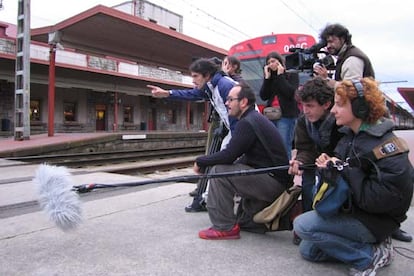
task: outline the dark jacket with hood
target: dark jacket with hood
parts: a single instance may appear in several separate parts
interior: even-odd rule
[[[352,194],[352,210],[350,215],[362,222],[380,242],[392,233],[407,218],[406,213],[409,208],[413,194],[413,167],[409,160],[408,151],[395,155],[386,157],[376,161],[370,161],[365,158],[359,158],[356,166],[345,167],[342,173],[343,178],[349,183]],[[392,131],[394,126],[393,122],[388,119],[382,119],[379,123],[363,127],[356,135],[349,128],[343,127],[340,130],[345,132],[345,136],[340,140],[335,150],[336,156],[342,160],[359,156],[376,147],[395,135]]]

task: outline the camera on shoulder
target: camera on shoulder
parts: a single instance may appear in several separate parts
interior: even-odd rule
[[[299,48],[290,48],[289,51],[293,53],[285,57],[286,63],[286,70],[296,70],[303,71],[307,70],[312,71],[315,64],[323,66],[328,70],[335,70],[336,62],[332,55],[331,55],[325,51],[321,51],[320,49],[326,46],[326,42],[322,41],[307,49]],[[321,54],[325,55],[321,58],[319,57],[320,53]]]

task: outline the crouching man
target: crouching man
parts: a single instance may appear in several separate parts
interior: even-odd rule
[[[226,148],[213,154],[199,157],[195,160],[194,170],[197,174],[203,172],[206,167],[213,166],[210,173],[220,173],[284,165],[288,165],[288,157],[281,137],[277,129],[272,122],[255,110],[255,95],[252,89],[247,86],[236,85],[230,91],[226,101],[229,115],[239,119],[231,139]],[[240,229],[253,232],[264,233],[266,229],[265,225],[253,223],[254,214],[271,204],[290,184],[290,178],[286,170],[278,170],[271,173],[242,176],[234,176],[211,179],[208,190],[207,209],[213,227],[199,231],[199,237],[203,239],[240,239]],[[235,207],[241,197],[241,202],[239,208]],[[265,147],[262,141],[267,142]]]

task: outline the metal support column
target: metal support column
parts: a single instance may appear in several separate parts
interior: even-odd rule
[[[54,121],[55,89],[55,63],[56,47],[55,43],[50,45],[49,66],[49,76],[48,97],[48,136],[50,137],[54,136]]]
[[[15,87],[15,118],[14,122],[15,126],[14,135],[15,140],[30,140],[30,0],[18,0],[17,30],[16,43]]]
[[[48,43],[50,47],[49,56],[49,75],[48,98],[48,137],[54,136],[54,126],[55,104],[55,82],[56,74],[55,69],[56,55],[56,51],[57,47],[62,48],[64,47],[60,43],[61,35],[59,31],[55,31],[48,34]]]
[[[114,118],[113,131],[116,132],[118,131],[118,92],[114,92]]]

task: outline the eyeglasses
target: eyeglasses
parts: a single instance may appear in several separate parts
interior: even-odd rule
[[[238,98],[227,97],[226,100],[227,102],[231,102],[235,100],[239,100],[238,101],[242,99]]]

